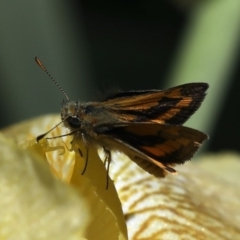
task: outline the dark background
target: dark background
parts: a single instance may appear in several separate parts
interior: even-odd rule
[[[0,29],[1,33],[0,62],[0,110],[1,114],[0,127],[4,127],[22,120],[43,114],[60,111],[60,103],[64,97],[37,66],[33,60],[37,54],[49,71],[72,99],[86,101],[97,99],[98,91],[107,91],[112,88],[118,87],[124,90],[151,89],[159,89],[173,86],[168,81],[172,73],[181,44],[200,1],[159,1],[127,0],[109,1],[53,1],[26,1],[0,4]],[[210,98],[211,104],[218,109],[217,114],[210,111],[198,118],[212,119],[211,124],[207,123],[200,130],[210,133],[211,137],[207,150],[211,151],[232,150],[239,151],[240,135],[239,123],[240,119],[239,99],[240,85],[240,64],[238,40],[232,53],[233,59],[224,80],[227,87],[219,93],[215,83],[211,85],[211,81],[207,79],[192,79],[192,81],[207,81],[210,85],[209,94],[217,98]],[[207,108],[207,103],[201,107]],[[216,44],[220,41],[216,37]]]

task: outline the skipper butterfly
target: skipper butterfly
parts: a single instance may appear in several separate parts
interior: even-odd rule
[[[107,157],[109,164],[111,160],[111,151],[116,150],[122,152],[147,172],[157,177],[163,177],[168,173],[177,173],[173,167],[176,164],[182,164],[187,160],[191,159],[195,152],[208,137],[207,135],[197,130],[182,125],[200,106],[205,97],[208,87],[208,83],[190,83],[163,90],[151,90],[120,92],[107,98],[100,102],[90,102],[84,103],[77,101],[70,101],[68,97],[56,81],[52,78],[38,58],[34,58],[38,64],[51,78],[64,94],[68,101],[63,103],[61,111],[61,118],[63,123],[70,131],[69,135],[80,135],[87,149],[90,145],[98,148],[102,147]],[[53,129],[41,135],[36,139],[40,140]]]

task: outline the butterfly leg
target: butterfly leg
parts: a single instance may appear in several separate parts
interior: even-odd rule
[[[87,168],[88,162],[88,149],[86,146],[86,157],[85,164],[83,170],[81,174],[82,176],[84,174]],[[78,148],[79,153],[81,156],[82,158],[83,155],[81,150],[79,149]]]
[[[111,160],[111,151],[110,151],[104,147],[103,148],[105,154],[104,165],[105,167],[107,164],[106,171],[107,169],[106,182],[106,189],[108,189],[109,179],[109,171]]]

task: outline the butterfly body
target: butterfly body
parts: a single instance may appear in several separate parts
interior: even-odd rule
[[[209,136],[197,130],[182,126],[182,125],[200,106],[206,94],[208,84],[204,83],[191,83],[164,90],[155,90],[137,91],[121,92],[109,97],[103,101],[99,102],[91,102],[85,103],[70,101],[65,102],[62,107],[61,113],[61,117],[66,127],[68,127],[73,134],[81,134],[84,143],[88,146],[92,144],[97,147],[102,147],[108,152],[115,150],[123,152],[144,169],[150,173],[158,177],[163,177],[168,172],[174,173],[176,171],[171,167],[177,164],[181,164],[190,159],[201,144]]]

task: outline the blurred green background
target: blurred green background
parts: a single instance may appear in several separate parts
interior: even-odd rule
[[[208,133],[211,137],[206,146],[208,151],[233,150],[240,151],[240,130],[239,126],[240,118],[240,60],[239,56],[240,16],[240,0],[221,1],[181,0],[164,1],[154,0],[71,1],[55,0],[28,0],[16,1],[0,1],[0,110],[1,114],[0,128],[17,122],[46,113],[60,112],[61,102],[64,97],[34,61],[34,57],[38,56],[51,74],[60,84],[72,100],[88,101],[96,100],[99,90],[107,91],[114,87],[119,87],[123,90],[152,89],[161,89],[189,82],[208,82],[210,86],[207,97],[201,108],[185,125],[190,126]]]

